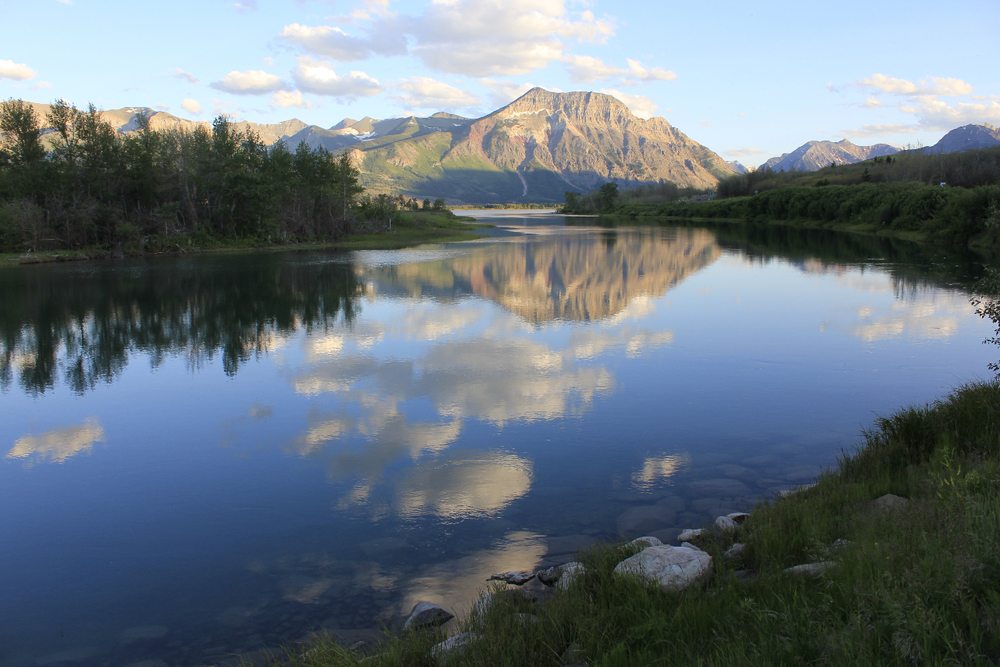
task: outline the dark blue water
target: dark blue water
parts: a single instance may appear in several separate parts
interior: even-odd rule
[[[857,443],[862,426],[902,405],[930,401],[962,382],[985,375],[997,351],[980,343],[991,328],[972,313],[965,286],[977,268],[974,259],[877,239],[756,228],[592,227],[553,216],[487,213],[504,225],[493,239],[400,251],[256,254],[19,267],[0,274],[0,665],[124,665],[145,660],[192,666],[299,638],[320,628],[347,633],[395,620],[421,598],[466,609],[492,572],[561,563],[595,539],[651,533],[664,539],[781,489],[807,481]]]

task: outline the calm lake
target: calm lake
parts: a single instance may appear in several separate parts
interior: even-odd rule
[[[654,533],[663,539],[811,479],[858,443],[861,429],[902,405],[932,401],[964,381],[985,376],[1000,351],[981,342],[992,330],[970,307],[968,286],[981,268],[975,259],[940,249],[872,238],[775,227],[599,227],[542,212],[475,212],[499,226],[484,240],[396,251],[259,253],[26,266],[0,271],[0,666],[199,665],[299,638],[321,628],[349,634],[395,621],[420,599],[466,610],[491,573],[563,563],[595,540]]]

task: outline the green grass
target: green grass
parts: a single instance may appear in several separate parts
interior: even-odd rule
[[[856,452],[845,452],[838,467],[823,474],[814,487],[786,498],[761,501],[738,531],[712,535],[703,546],[713,557],[715,572],[708,586],[670,594],[634,580],[619,580],[611,574],[615,564],[635,550],[623,544],[603,544],[579,556],[589,570],[582,580],[538,606],[517,598],[501,598],[483,619],[464,619],[458,629],[478,632],[482,637],[447,665],[559,666],[566,651],[576,644],[591,667],[650,665],[988,665],[1000,660],[1000,410],[1000,385],[996,381],[967,384],[933,405],[907,408],[877,420],[863,435]],[[313,667],[336,665],[436,665],[427,650],[444,636],[439,632],[386,634],[383,644],[355,653],[320,639],[312,652],[289,651],[289,664]],[[832,559],[837,566],[818,578],[785,574],[787,566]],[[871,502],[887,492],[909,498],[907,506],[887,513],[872,509]],[[742,562],[726,563],[721,554],[736,540],[747,544]],[[738,580],[736,570],[757,572],[753,581]],[[837,539],[850,541],[842,551],[830,547]]]

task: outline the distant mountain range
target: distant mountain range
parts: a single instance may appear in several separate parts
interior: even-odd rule
[[[271,125],[242,121],[233,124],[239,129],[252,129],[267,146],[283,140],[292,152],[302,141],[313,150],[321,146],[334,153],[347,152],[361,175],[361,183],[372,193],[397,193],[421,199],[443,197],[451,204],[529,201],[536,202],[562,202],[566,191],[586,192],[612,180],[623,187],[666,181],[698,188],[713,188],[721,178],[754,170],[735,161],[728,163],[708,148],[692,140],[661,118],[637,119],[622,102],[609,95],[588,92],[554,93],[536,87],[506,106],[476,120],[442,112],[426,117],[345,119],[327,129],[294,119]],[[848,164],[900,152],[890,145],[857,146],[846,139],[838,142],[810,141],[792,152],[767,160],[760,168],[813,171],[834,164]],[[137,128],[136,115],[142,111],[149,113],[152,129],[193,131],[198,126],[211,130],[209,122],[183,119],[162,111],[132,107],[102,112],[105,120],[123,134]],[[967,125],[951,131],[925,152],[951,152],[1000,145],[1000,131],[989,125]],[[30,102],[39,118],[44,119],[51,106]]]
[[[987,148],[1000,145],[1000,130],[990,124],[977,125],[971,124],[954,129],[949,132],[933,146],[923,149],[927,152],[935,154],[957,152],[982,148]]]
[[[839,165],[860,162],[871,158],[899,153],[899,149],[886,144],[877,144],[870,146],[858,146],[846,139],[837,142],[823,141],[809,141],[792,152],[768,159],[758,169],[770,168],[775,171],[815,171],[833,164]]]

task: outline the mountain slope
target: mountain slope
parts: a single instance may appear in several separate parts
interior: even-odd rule
[[[988,124],[979,125],[971,124],[954,129],[949,132],[932,147],[929,147],[924,151],[935,154],[957,152],[982,148],[987,148],[1000,145],[1000,129]]]
[[[822,141],[810,141],[790,153],[771,158],[761,165],[761,169],[769,167],[775,171],[815,171],[833,164],[852,164],[876,157],[898,153],[898,149],[886,144],[877,144],[870,146],[858,146],[845,139],[838,142]]]
[[[600,93],[555,93],[535,88],[505,107],[479,119],[447,130],[415,132],[402,146],[399,142],[371,149],[358,143],[352,154],[362,173],[362,183],[373,190],[444,196],[453,200],[473,202],[508,201],[561,201],[566,190],[587,191],[611,180],[625,186],[669,180],[684,186],[711,188],[723,177],[734,173],[718,155],[684,135],[660,118],[645,120],[635,117],[621,101]]]

